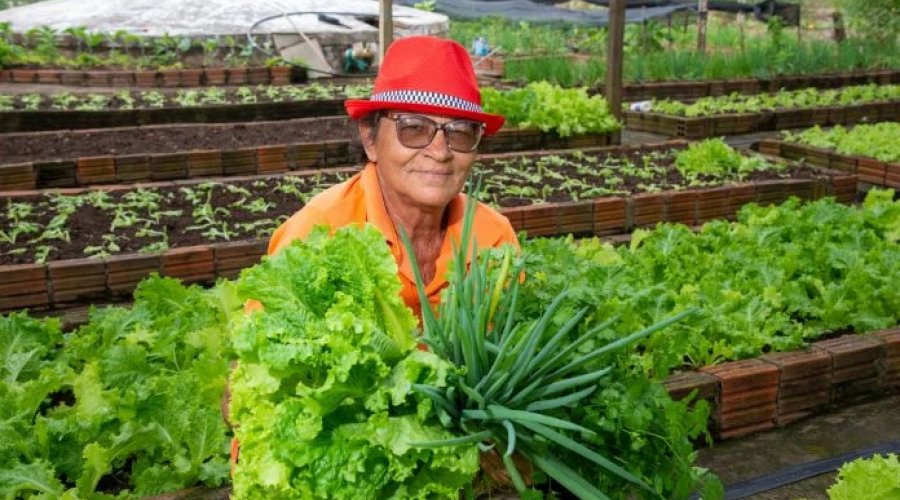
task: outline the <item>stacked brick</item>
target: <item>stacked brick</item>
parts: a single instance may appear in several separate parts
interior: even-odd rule
[[[851,334],[814,343],[809,348],[792,352],[768,354],[758,358],[725,363],[671,376],[664,383],[671,397],[679,401],[696,390],[695,400],[707,400],[712,404],[711,431],[718,439],[730,439],[788,424],[823,411],[830,407],[851,404],[887,393],[900,392],[900,327],[862,335]]]

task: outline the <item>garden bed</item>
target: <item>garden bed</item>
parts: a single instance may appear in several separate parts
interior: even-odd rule
[[[0,112],[0,133],[52,130],[87,129],[177,123],[221,123],[284,120],[307,117],[336,116],[345,114],[343,103],[345,99],[327,99],[325,100],[308,100],[288,102],[270,102],[239,104],[221,104],[186,107],[167,107],[135,109],[87,110],[20,110]]]
[[[355,126],[342,117],[289,120],[284,122],[212,125],[171,125],[103,130],[23,133],[7,135],[0,145],[0,191],[67,187],[124,182],[156,181],[228,175],[253,175],[311,168],[358,165],[365,161],[363,149],[351,139],[333,139],[355,135]],[[620,132],[586,134],[565,138],[538,130],[503,128],[495,135],[484,138],[479,148],[483,153],[546,149],[588,148],[619,144]]]
[[[844,406],[900,390],[900,327],[864,334],[850,334],[814,342],[804,350],[766,354],[756,358],[729,362],[671,376],[664,382],[670,395],[675,399],[680,399],[697,390],[696,399],[709,401],[713,408],[710,429],[718,439],[731,439],[789,424],[836,406]]]
[[[76,70],[56,68],[19,68],[0,70],[0,82],[6,82],[28,84],[49,84],[92,87],[193,87],[223,85],[285,85],[304,79],[292,75],[292,66],[246,66],[244,67],[224,67],[146,70],[108,69],[94,69]]]
[[[695,413],[666,399],[661,380],[675,399],[696,391],[695,397],[712,402],[712,432],[718,439],[729,439],[789,423],[836,405],[846,405],[900,390],[900,318],[890,305],[897,271],[884,256],[897,256],[890,234],[896,202],[884,191],[871,193],[862,207],[844,207],[828,201],[802,205],[795,201],[779,207],[747,207],[737,224],[717,223],[695,233],[682,226],[664,226],[635,237],[631,245],[614,249],[593,238],[576,243],[569,239],[523,241],[529,278],[517,290],[526,320],[539,316],[559,290],[576,291],[570,302],[596,315],[593,321],[610,330],[603,339],[616,339],[685,308],[698,308],[693,316],[647,338],[608,362],[615,376],[605,378],[603,392],[590,402],[604,420],[576,412],[569,420],[615,438],[601,449],[644,477],[654,478],[673,473],[666,463],[667,452],[690,458],[693,449],[685,437],[695,437],[707,424],[705,403]],[[132,307],[93,310],[88,327],[63,337],[56,322],[37,323],[20,314],[4,318],[4,329],[23,341],[12,347],[11,355],[38,356],[40,370],[25,371],[25,381],[12,379],[13,388],[56,373],[61,376],[43,392],[50,408],[66,405],[74,411],[58,412],[15,399],[11,400],[17,410],[14,436],[30,450],[42,444],[30,432],[48,421],[62,425],[45,426],[60,435],[77,425],[94,400],[68,388],[90,381],[115,415],[102,430],[77,434],[77,443],[57,438],[59,445],[35,459],[21,452],[14,470],[41,465],[51,487],[115,493],[131,484],[148,496],[160,490],[133,471],[135,463],[165,466],[193,440],[190,430],[213,424],[201,438],[210,446],[191,456],[191,475],[168,488],[186,488],[204,481],[218,488],[228,479],[225,445],[231,436],[218,418],[222,381],[228,372],[228,337],[255,339],[233,321],[245,317],[232,284],[222,284],[210,291],[153,278],[143,284]],[[98,466],[93,478],[122,480],[116,483],[68,479],[64,452],[78,453],[111,434],[145,446],[130,446]],[[236,287],[254,294],[286,279],[278,262],[257,270]],[[155,433],[140,442],[131,438],[130,428],[155,423],[180,432]],[[123,411],[135,407],[134,398],[112,397],[117,394],[151,395],[157,413]],[[343,257],[352,261],[366,255],[367,243],[361,242]],[[218,464],[212,481],[201,467],[207,461]],[[270,301],[285,299],[285,307],[296,307],[289,292]],[[169,498],[189,498],[180,494],[203,495],[199,489],[188,489]],[[306,258],[327,260],[300,244]],[[177,443],[176,452],[161,451],[159,443]],[[172,423],[164,417],[174,411],[186,417]],[[649,457],[649,468],[639,469],[637,457]],[[380,237],[369,230],[368,247]],[[672,368],[691,371],[669,377]],[[338,259],[334,246],[323,253]],[[832,231],[814,230],[825,223]],[[691,483],[681,498],[697,486]],[[624,425],[635,432],[620,433]],[[228,494],[221,488],[212,495]]]
[[[800,160],[812,165],[856,174],[861,184],[894,188],[900,189],[900,163],[883,161],[874,158],[856,155],[841,154],[833,150],[776,139],[765,139],[758,142],[756,147],[761,153],[793,160]]]
[[[751,113],[724,114],[699,117],[687,117],[648,112],[625,111],[623,116],[629,129],[688,139],[698,139],[710,137],[805,127],[816,125],[822,126],[897,119],[900,113],[898,100],[863,104],[797,109],[781,109]]]
[[[0,226],[11,228],[1,246],[0,275],[8,285],[0,288],[0,311],[22,308],[59,308],[87,300],[103,299],[129,293],[140,279],[154,271],[191,281],[210,282],[220,276],[233,276],[241,268],[258,261],[274,228],[317,192],[349,176],[355,169],[334,170],[210,181],[181,181],[132,186],[114,186],[101,190],[75,189],[56,195],[38,192],[19,192],[7,197]],[[749,202],[778,203],[793,195],[809,200],[832,194],[845,203],[856,199],[856,176],[804,167],[791,167],[788,171],[757,172],[737,184],[735,179],[702,179],[696,189],[671,189],[685,183],[665,155],[684,147],[684,142],[643,148],[608,148],[582,153],[507,155],[485,158],[479,168],[487,180],[484,198],[498,206],[516,228],[534,236],[569,234],[616,234],[666,221],[695,225],[714,219],[733,217],[739,208]],[[633,167],[637,161],[653,173],[652,179]]]
[[[824,89],[871,83],[880,84],[900,83],[900,70],[873,70],[865,71],[827,74],[780,76],[769,78],[754,78],[687,81],[670,81],[635,83],[626,83],[623,87],[623,99],[629,101],[657,99],[692,99],[710,96],[721,96],[733,93],[754,94],[783,90],[793,90],[812,87]],[[598,85],[592,91],[605,95],[605,85]]]

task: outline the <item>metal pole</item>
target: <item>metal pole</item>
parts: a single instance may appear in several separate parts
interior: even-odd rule
[[[392,4],[392,0],[379,0],[379,66],[384,57],[388,47],[393,42]]]
[[[704,53],[706,49],[707,15],[708,0],[698,0],[698,36],[697,49],[699,53]]]
[[[608,47],[606,81],[606,96],[612,115],[620,121],[622,117],[623,71],[623,46],[625,19],[625,0],[610,0],[608,8],[609,15],[608,36]]]

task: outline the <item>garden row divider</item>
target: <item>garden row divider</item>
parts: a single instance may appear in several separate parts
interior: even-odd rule
[[[287,85],[292,83],[292,66],[249,66],[247,67],[212,67],[206,68],[130,70],[94,70],[40,69],[18,68],[0,70],[0,82],[27,84],[47,84],[94,87],[139,87],[143,88],[166,87],[190,87],[236,85]]]
[[[754,94],[774,92],[781,90],[797,90],[810,87],[825,89],[873,83],[878,84],[889,84],[900,83],[900,70],[889,69],[822,74],[777,76],[770,78],[750,78],[689,81],[668,81],[625,84],[623,88],[623,99],[631,101],[655,99],[693,99],[703,97],[728,95],[733,93],[746,94]],[[592,93],[605,94],[603,84],[591,89]]]
[[[192,123],[229,123],[255,121],[267,121],[317,117],[345,116],[344,99],[324,99],[276,102],[210,105],[202,106],[99,110],[22,110],[0,111],[0,133],[28,132],[58,130],[124,127],[159,124]]]
[[[651,112],[624,111],[625,123],[629,129],[688,139],[693,139],[795,128],[801,128],[813,126],[841,125],[889,120],[896,120],[900,113],[900,101],[885,101],[854,105],[809,108],[772,110],[753,113],[724,114],[701,117],[684,117]]]
[[[816,166],[857,174],[860,184],[900,189],[900,163],[883,161],[871,157],[843,154],[829,149],[775,139],[765,139],[758,142],[755,147],[761,153],[797,161],[803,161]]]
[[[350,139],[315,142],[270,145],[232,150],[202,150],[171,153],[89,157],[0,165],[0,196],[6,191],[16,191],[86,186],[130,182],[158,181],[222,176],[267,174],[309,169],[337,167],[359,164],[365,161],[362,148],[354,148]],[[488,153],[541,149],[595,148],[618,144],[620,137],[620,131],[600,134],[587,134],[565,138],[534,129],[501,129],[496,135],[485,138],[481,151]]]
[[[567,203],[554,203],[500,209],[517,231],[526,231],[531,237],[576,234],[605,235],[627,233],[638,227],[651,226],[661,222],[675,222],[691,225],[698,225],[714,219],[733,218],[742,205],[750,202],[779,203],[792,196],[811,201],[830,194],[846,204],[856,199],[856,176],[823,170],[821,175],[812,179],[793,179],[729,185],[715,188],[638,194],[633,196],[607,197]],[[51,261],[47,263],[0,266],[0,312],[21,309],[56,309],[87,301],[128,295],[141,279],[154,272],[191,282],[210,283],[219,277],[232,277],[242,268],[257,263],[266,250],[266,240],[250,240],[174,248],[161,252],[142,254],[131,253],[102,258],[88,258]],[[175,181],[167,185],[184,185],[192,181]],[[131,189],[135,186],[115,186],[110,189]],[[66,194],[80,192],[75,190],[59,190]],[[316,174],[308,171],[297,175]]]
[[[724,363],[670,376],[664,382],[670,395],[678,401],[694,392],[694,401],[705,400],[712,404],[711,431],[717,439],[731,439],[789,424],[836,406],[853,404],[887,394],[900,392],[900,328],[892,328],[862,335],[854,334],[813,342],[806,348],[796,351],[765,354],[757,358]]]

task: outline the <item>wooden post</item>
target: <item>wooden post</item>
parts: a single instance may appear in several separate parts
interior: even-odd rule
[[[704,53],[706,49],[707,28],[708,0],[698,0],[698,36],[697,49],[699,53]]]
[[[379,0],[379,65],[384,59],[388,46],[393,42],[392,4],[392,0]]]
[[[670,12],[666,17],[667,21],[667,43],[669,50],[672,50],[674,45],[674,38],[672,30],[673,28],[673,13]]]
[[[641,37],[639,45],[639,51],[643,52],[646,47],[647,39],[647,25],[646,10],[646,6],[642,6],[641,9],[642,18],[641,21]]]
[[[622,116],[623,52],[623,45],[625,21],[625,0],[610,0],[608,8],[609,15],[606,83],[606,98],[610,107],[610,112],[616,119],[621,120]]]
[[[846,31],[844,23],[842,14],[839,10],[835,10],[832,15],[834,32],[833,35],[835,42],[841,42],[845,41],[846,37]]]
[[[737,13],[737,20],[739,27],[739,34],[740,50],[742,54],[745,52],[745,13],[742,11]]]

